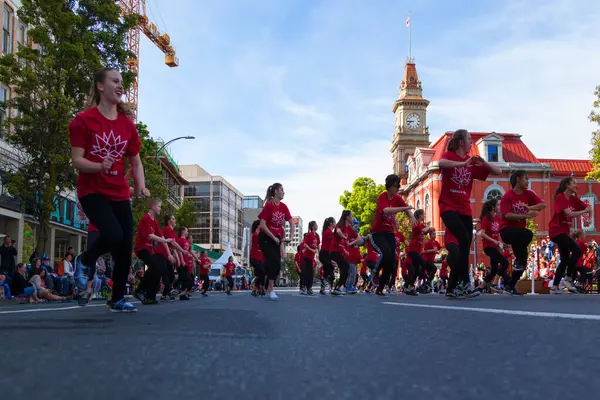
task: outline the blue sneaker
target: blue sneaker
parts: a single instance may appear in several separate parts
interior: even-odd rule
[[[122,313],[134,313],[138,311],[137,308],[130,303],[124,299],[123,299],[111,305],[110,311],[115,313],[119,312]]]
[[[348,289],[347,288],[347,293],[350,294],[355,294],[359,291],[356,288],[352,287]]]
[[[82,262],[82,255],[78,255],[75,259],[74,282],[79,291],[86,291],[87,287],[88,278],[86,273],[87,269]]]

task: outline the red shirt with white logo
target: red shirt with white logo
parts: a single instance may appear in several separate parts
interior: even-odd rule
[[[366,243],[367,251],[367,255],[365,259],[366,262],[373,263],[373,264],[377,263],[377,261],[379,257],[379,252],[375,251],[372,245],[371,240],[367,240]]]
[[[530,190],[524,190],[521,194],[517,194],[514,190],[511,189],[504,194],[500,203],[501,214],[504,216],[509,213],[526,215],[530,211],[524,206],[531,206],[543,203],[543,200],[532,191]],[[511,227],[526,228],[526,219],[516,221],[514,220],[509,220],[503,217],[500,224],[500,231]]]
[[[177,242],[182,249],[183,250],[187,252],[191,252],[191,245],[188,239],[184,237],[179,237],[178,239],[177,237]],[[193,271],[193,257],[189,254],[183,254],[183,260],[189,272]]]
[[[407,249],[407,253],[411,252],[415,252],[421,254],[423,247],[423,231],[426,227],[424,223],[420,223],[412,227],[412,235]]]
[[[302,250],[301,248],[300,251],[297,252],[294,258],[295,262],[299,265],[296,268],[299,273],[301,271],[300,267],[303,263],[303,259]]]
[[[314,250],[318,250],[319,243],[319,239],[318,235],[314,232],[308,232],[305,237],[303,242],[304,246],[304,256],[310,258],[311,260],[315,258],[315,254],[317,254],[309,250],[308,249],[308,248],[312,248]]]
[[[284,238],[284,223],[293,219],[288,208],[285,204],[281,202],[276,205],[273,201],[269,201],[264,206],[258,216],[258,218],[266,221],[266,225],[273,235],[280,239]]]
[[[353,264],[358,265],[362,260],[362,256],[359,247],[353,246],[347,246],[346,249],[348,253],[348,256],[346,256],[347,261]],[[353,226],[347,225],[345,234],[348,238],[348,243],[352,242],[358,238],[358,234],[355,230]]]
[[[226,277],[232,277],[233,275],[233,273],[236,267],[235,263],[231,262],[229,262],[224,265],[225,273]]]
[[[573,218],[567,216],[564,212],[564,210],[579,211],[585,210],[587,206],[575,193],[567,198],[564,193],[560,193],[555,197],[554,204],[553,215],[549,223],[549,234],[550,238],[554,238],[560,234],[564,234],[569,235]]]
[[[378,232],[393,232],[394,230],[395,220],[396,214],[384,214],[383,211],[386,208],[407,207],[407,204],[401,196],[397,194],[390,199],[389,200],[387,192],[384,192],[379,195],[377,202],[374,221],[371,227],[371,232],[377,233]]]
[[[437,254],[441,248],[441,247],[440,243],[436,240],[434,239],[430,239],[425,242],[424,246],[424,250],[435,250],[435,252],[425,253],[421,254],[424,261],[427,261],[434,262]]]
[[[322,239],[321,250],[329,252],[330,250],[333,233],[333,229],[325,229],[322,234]]]
[[[172,239],[176,240],[176,238],[177,238],[175,233],[171,227],[167,225],[162,230],[162,236],[166,239]],[[165,250],[165,246],[161,243],[162,244],[157,244],[156,249],[156,253],[162,255],[166,258],[168,258],[168,254],[166,248]]]
[[[345,234],[346,227],[342,228],[340,228],[336,226],[334,234],[333,233],[330,249],[331,254],[335,252],[339,253],[344,254],[344,249],[346,248],[347,244],[347,240],[346,240],[342,238],[338,235],[338,231],[343,234]]]
[[[162,232],[159,225],[157,220],[153,218],[147,213],[140,220],[134,244],[134,250],[136,253],[142,250],[148,250],[151,254],[155,254],[154,247],[154,240],[147,237],[151,234],[158,236],[162,236]]]
[[[495,240],[499,240],[499,234],[501,219],[499,215],[495,214],[491,219],[486,216],[483,217],[481,221],[481,230],[483,230],[486,235]],[[482,237],[482,242],[483,248],[498,248],[497,244],[486,239]]]
[[[205,256],[201,256],[199,261],[200,267],[200,274],[203,275],[208,275],[211,269],[211,262],[209,258]]]
[[[442,170],[442,179],[441,190],[438,201],[439,203],[440,215],[447,211],[454,211],[461,215],[471,216],[472,212],[470,200],[473,182],[473,180],[485,180],[489,174],[488,168],[484,165],[476,166],[472,165],[468,167],[455,167]],[[448,151],[442,154],[441,158],[446,160],[462,162],[467,160],[470,156],[460,157],[456,152]]]
[[[258,241],[259,232],[257,231],[252,234],[251,239],[251,243],[250,258],[251,260],[260,261],[264,261],[263,255],[261,251],[259,246]]]
[[[78,172],[77,191],[79,198],[83,197],[89,194],[99,194],[111,201],[126,201],[130,199],[129,186],[125,176],[125,158],[139,154],[141,147],[139,136],[135,123],[124,114],[119,113],[116,120],[109,120],[100,113],[95,106],[78,114],[69,125],[70,146],[85,149],[84,158],[90,161],[98,163],[109,157],[114,160],[111,170],[93,173]]]

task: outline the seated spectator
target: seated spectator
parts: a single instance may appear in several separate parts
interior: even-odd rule
[[[35,287],[37,297],[46,299],[52,301],[63,301],[68,299],[68,297],[55,295],[49,290],[44,286],[45,277],[47,276],[45,269],[42,269],[39,275],[34,275],[30,278],[29,282]]]
[[[101,298],[100,292],[102,288],[106,283],[106,276],[105,278],[106,269],[104,260],[101,256],[96,263],[96,271],[94,277],[94,285],[93,298]]]
[[[44,277],[45,281],[45,287],[49,290],[54,290],[55,283],[55,279],[59,278],[58,277],[58,276],[54,271],[53,267],[50,265],[50,261],[49,257],[45,256],[42,259],[42,263],[41,267],[46,271],[46,273]]]
[[[10,286],[11,290],[11,294],[16,297],[26,298],[30,302],[37,303],[42,301],[37,297],[37,291],[33,285],[27,281],[25,274],[26,274],[26,267],[24,263],[20,263],[16,266]]]
[[[11,295],[10,287],[6,281],[7,276],[6,275],[3,270],[3,272],[0,272],[0,300],[3,299],[11,300],[14,298]]]

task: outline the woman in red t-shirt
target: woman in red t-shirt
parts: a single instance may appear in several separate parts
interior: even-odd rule
[[[423,241],[424,235],[428,234],[433,228],[428,226],[424,223],[425,217],[424,210],[419,209],[414,212],[414,217],[417,222],[412,228],[412,232],[411,239],[407,248],[407,254],[412,261],[409,268],[409,277],[406,288],[405,294],[410,295],[416,295],[418,294],[415,287],[416,280],[421,275],[421,271],[425,266],[425,262],[423,259],[421,254],[423,250]]]
[[[528,253],[528,247],[533,238],[533,232],[526,228],[526,220],[534,218],[546,207],[542,199],[537,196],[534,192],[528,189],[528,176],[526,171],[522,170],[518,170],[513,173],[510,178],[510,182],[512,189],[506,192],[503,196],[500,203],[500,207],[502,218],[500,225],[500,236],[503,242],[511,245],[515,258],[512,270],[512,275],[509,281],[505,283],[504,291],[510,294],[517,295],[521,294],[516,291],[515,287],[527,265]]]
[[[446,228],[458,241],[458,253],[455,267],[451,271],[447,294],[450,297],[475,297],[481,293],[471,286],[469,278],[469,258],[473,236],[473,224],[472,211],[470,202],[473,180],[485,180],[489,174],[500,175],[502,170],[498,167],[490,164],[478,156],[469,156],[472,145],[472,139],[470,133],[464,129],[456,130],[448,143],[447,150],[441,157],[438,164],[442,172],[441,190],[438,202],[440,214]]]
[[[554,294],[560,294],[559,285],[566,271],[567,273],[564,280],[564,284],[572,293],[577,291],[573,285],[573,281],[572,277],[576,270],[577,261],[581,256],[581,252],[575,241],[569,236],[572,219],[587,214],[591,214],[591,207],[583,202],[577,195],[577,180],[573,177],[567,177],[562,179],[556,192],[554,200],[553,215],[549,224],[549,235],[551,239],[558,247],[560,258],[560,262],[557,268],[552,288],[550,292]]]
[[[314,259],[319,250],[319,243],[320,241],[317,232],[318,227],[316,221],[310,221],[308,225],[308,231],[304,237],[303,246],[303,258],[301,266],[301,270],[305,287],[304,288],[306,294],[313,295],[312,284],[313,286],[314,270]]]
[[[383,291],[385,287],[389,282],[390,276],[394,268],[398,268],[395,262],[395,248],[394,223],[397,213],[402,212],[406,213],[410,220],[412,226],[416,225],[416,221],[411,211],[412,207],[408,206],[402,197],[398,194],[400,186],[400,178],[396,175],[387,175],[385,182],[386,191],[380,194],[377,201],[374,221],[371,227],[371,236],[374,242],[375,247],[381,251],[382,257],[379,265],[382,269],[382,273],[380,277],[376,295],[382,297],[386,297]]]
[[[286,221],[291,221],[292,217],[288,208],[281,200],[284,198],[284,191],[281,183],[275,183],[267,189],[265,204],[258,216],[260,220],[260,224],[259,245],[264,257],[268,283],[266,292],[266,296],[271,300],[277,300],[278,297],[273,290],[274,283],[281,270],[281,249],[280,245],[286,241],[284,240],[285,234],[284,225]],[[290,222],[290,237],[293,237],[295,232],[295,224]]]
[[[176,241],[183,251],[181,259],[182,259],[183,264],[178,266],[177,269],[178,279],[183,292],[180,296],[180,300],[189,300],[190,292],[193,286],[193,279],[189,271],[193,271],[193,262],[194,254],[191,247],[191,244],[188,238],[188,231],[187,227],[181,226],[178,231],[178,237]]]
[[[332,291],[332,295],[343,295],[344,293],[342,289],[346,285],[349,269],[350,268],[346,258],[349,254],[346,248],[348,244],[348,238],[346,234],[346,228],[352,225],[353,218],[351,210],[343,210],[342,214],[335,228],[330,249],[330,254],[331,260],[335,262],[339,269],[340,276]]]
[[[330,254],[330,248],[334,230],[336,223],[335,218],[331,217],[327,217],[324,222],[322,229],[322,242],[320,251],[318,256],[323,268],[324,275],[324,279],[329,285],[331,291],[334,285],[335,276],[334,267],[331,261]]]
[[[134,184],[134,195],[149,197],[149,192],[145,186],[143,166],[139,155],[141,144],[135,124],[132,120],[126,106],[121,99],[124,92],[121,74],[113,68],[105,68],[94,73],[93,95],[89,102],[90,108],[78,114],[69,125],[69,132],[73,165],[78,170],[77,191],[82,208],[91,223],[98,228],[100,236],[89,249],[75,259],[76,268],[92,270],[98,257],[109,252],[113,254],[114,264],[112,297],[109,303],[112,312],[137,312],[136,308],[124,299],[128,271],[131,264],[133,233],[133,219],[130,200],[130,190],[125,174],[126,157],[132,168]],[[94,276],[88,276],[88,280],[92,280]]]
[[[508,260],[502,255],[501,250],[504,245],[500,239],[499,234],[501,218],[498,214],[499,206],[497,199],[491,199],[483,204],[480,218],[481,224],[477,235],[481,236],[484,253],[490,258],[490,271],[484,278],[479,288],[481,290],[486,290],[496,275],[502,276],[505,283],[509,278],[507,274]],[[497,285],[491,288],[496,292],[501,292]]]
[[[228,283],[228,286],[226,291],[227,295],[232,295],[232,291],[234,287],[234,282],[232,277],[236,267],[233,256],[228,257],[228,261],[223,267],[225,271],[225,276]]]
[[[209,276],[212,264],[207,254],[206,250],[201,251],[199,260],[200,274],[199,278],[202,283],[202,287],[201,294],[203,297],[207,297],[207,293],[210,283]]]
[[[254,280],[254,287],[252,291],[252,296],[264,296],[265,284],[265,280],[266,276],[263,255],[260,249],[258,239],[260,231],[260,219],[253,222],[251,229],[252,234],[251,239],[250,260],[250,264],[253,268]]]
[[[432,282],[438,269],[435,264],[435,258],[441,249],[441,245],[436,239],[436,231],[432,226],[429,233],[429,239],[424,243],[422,255],[424,263],[424,267],[422,268],[420,278],[424,280],[424,283],[420,291],[424,293],[431,293]]]

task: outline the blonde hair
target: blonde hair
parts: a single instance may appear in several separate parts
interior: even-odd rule
[[[104,83],[108,71],[118,71],[114,68],[110,67],[107,67],[96,71],[93,78],[93,83],[90,89],[86,103],[86,108],[90,108],[98,106],[100,102],[101,93],[99,92],[97,84],[100,83]],[[128,118],[133,119],[134,112],[126,103],[121,101],[117,106],[118,113],[125,114]]]

